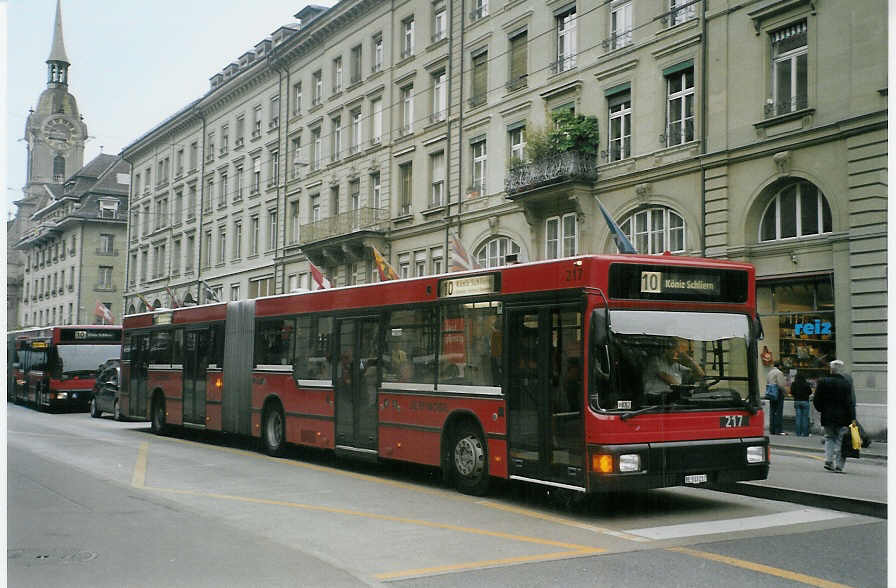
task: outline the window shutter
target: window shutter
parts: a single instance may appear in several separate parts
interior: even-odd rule
[[[527,73],[526,53],[527,39],[527,33],[523,32],[510,40],[511,60],[510,82],[515,82]]]
[[[487,66],[486,68],[487,53],[483,53],[473,58],[473,96],[478,97],[484,97],[487,86]]]

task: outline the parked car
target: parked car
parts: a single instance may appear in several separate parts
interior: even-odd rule
[[[98,418],[105,412],[111,412],[116,420],[122,420],[119,404],[120,359],[112,359],[105,362],[98,367],[98,373],[93,390],[93,395],[89,406],[91,417]]]

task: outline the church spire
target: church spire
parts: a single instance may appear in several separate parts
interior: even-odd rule
[[[46,62],[48,65],[48,84],[58,84],[66,87],[68,83],[68,76],[67,71],[70,63],[66,54],[64,45],[63,36],[61,8],[61,0],[57,0],[57,3],[53,38],[50,55]]]

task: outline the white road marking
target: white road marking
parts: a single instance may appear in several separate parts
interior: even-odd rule
[[[847,513],[817,509],[802,509],[769,515],[674,525],[646,528],[625,530],[624,533],[646,537],[652,540],[659,540],[744,531],[814,522],[851,516]]]

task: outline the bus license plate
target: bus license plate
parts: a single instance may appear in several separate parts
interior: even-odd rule
[[[684,479],[684,484],[698,484],[707,482],[707,474],[695,474],[693,475],[686,475]]]
[[[720,417],[720,428],[734,428],[745,427],[749,425],[749,415],[726,415]]]

